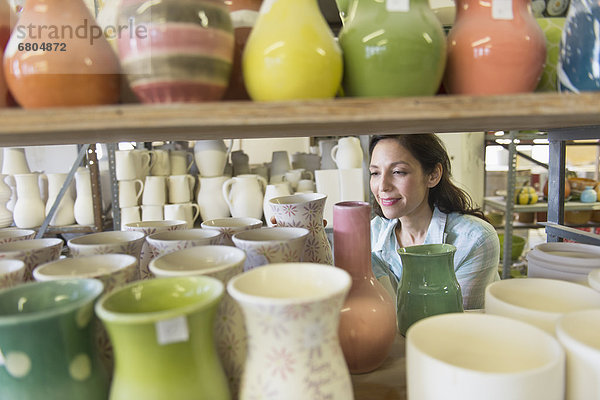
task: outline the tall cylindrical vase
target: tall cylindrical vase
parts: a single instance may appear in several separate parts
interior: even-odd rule
[[[57,226],[61,226],[73,224],[75,223],[74,209],[74,201],[69,190],[67,190],[60,202],[50,223],[50,225]],[[67,175],[66,173],[54,173],[50,174],[46,174],[48,178],[48,199],[46,203],[45,214],[48,215],[55,202],[56,199],[66,179]]]
[[[243,56],[243,71],[246,88],[252,99],[263,101],[323,98],[331,98],[335,96],[342,78],[342,56],[341,51],[330,29],[321,13],[316,0],[269,0],[262,3],[257,21],[248,39]]]
[[[111,400],[152,399],[198,399],[225,400],[230,398],[227,382],[215,348],[213,329],[217,308],[224,292],[224,285],[216,279],[208,277],[187,277],[148,280],[127,285],[101,297],[94,309],[105,326],[113,345],[115,360],[115,368],[110,395]]]
[[[45,216],[45,206],[41,198],[38,182],[39,176],[36,172],[29,174],[19,174],[15,175],[17,194],[17,200],[13,212],[13,218],[16,226],[20,228],[31,228],[39,226],[43,223]]]
[[[307,237],[302,258],[303,262],[310,262],[333,265],[333,257],[331,247],[326,235],[323,224],[323,214],[325,203],[327,196],[319,193],[288,195],[270,199],[270,205],[277,222],[278,226],[302,227],[308,229],[309,233]]]
[[[329,266],[309,263],[286,263],[267,265],[247,272],[232,279],[227,286],[228,292],[241,306],[245,319],[248,336],[248,356],[242,378],[240,400],[261,399],[280,399],[293,400],[316,399],[347,400],[353,398],[352,385],[339,343],[337,331],[340,311],[351,282],[349,274],[340,269]]]
[[[401,335],[405,335],[408,328],[415,322],[426,317],[445,313],[458,312],[463,312],[463,302],[461,289],[455,274],[453,261],[456,247],[449,244],[427,244],[402,248],[398,250],[402,263],[402,275],[398,289],[397,302],[398,324]]]
[[[349,272],[352,277],[352,287],[342,310],[339,330],[340,342],[351,373],[362,373],[369,372],[379,367],[385,360],[389,354],[396,335],[396,311],[394,301],[387,291],[374,276],[371,267],[370,220],[371,206],[365,202],[341,202],[334,205],[333,211],[334,265]]]
[[[90,171],[86,167],[82,167],[75,173],[76,186],[76,197],[74,203],[74,218],[77,223],[81,225],[90,225],[94,224],[94,210]]]
[[[447,63],[444,78],[444,87],[449,94],[487,95],[531,92],[536,88],[544,68],[546,53],[545,36],[532,14],[529,0],[494,0],[485,2],[476,0],[456,0],[456,20],[448,35],[448,50]]]
[[[338,37],[344,54],[344,72],[343,85],[345,94],[349,96],[413,96],[434,95],[440,86],[446,62],[446,39],[441,24],[431,9],[427,0],[408,0],[404,1],[388,0],[354,0]]]
[[[2,291],[0,295],[0,347],[1,351],[0,384],[0,394],[3,399],[35,400],[39,399],[52,400],[77,399],[104,400],[108,397],[108,377],[100,361],[93,337],[95,326],[94,321],[93,304],[104,288],[100,281],[93,279],[81,279],[31,283],[22,285]]]

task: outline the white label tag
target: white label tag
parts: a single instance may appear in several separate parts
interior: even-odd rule
[[[180,342],[185,342],[189,340],[189,332],[186,317],[182,316],[171,319],[156,322],[155,326],[156,328],[157,341],[159,345],[163,345]]]
[[[386,0],[386,7],[387,11],[392,12],[406,12],[410,11],[410,0]]]
[[[499,20],[513,20],[513,15],[512,0],[492,0],[492,18]]]

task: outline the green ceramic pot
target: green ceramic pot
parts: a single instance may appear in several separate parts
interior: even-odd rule
[[[338,38],[344,54],[344,65],[343,88],[347,96],[412,96],[433,95],[438,91],[443,75],[446,59],[446,40],[441,23],[430,8],[427,0],[407,0],[403,11],[396,7],[400,2],[392,0],[354,0],[349,4],[348,14]]]
[[[552,18],[548,17],[546,18],[537,18],[536,20],[542,29],[545,35],[547,52],[544,69],[540,80],[536,88],[536,91],[541,92],[547,91],[556,92],[558,87],[557,66],[559,57],[561,37],[566,19],[563,17],[558,17]]]
[[[214,345],[213,326],[218,305],[224,293],[224,285],[215,278],[198,276],[190,277],[157,279],[140,281],[123,287],[101,297],[96,306],[96,313],[105,325],[112,343],[115,357],[115,367],[110,395],[111,400],[151,399],[201,399],[214,400],[229,399],[230,395],[226,378]]]
[[[94,331],[93,302],[102,293],[103,286],[100,281],[93,279],[83,279],[31,283],[0,291],[0,399],[37,400],[75,400],[79,399],[94,400],[105,400],[108,395],[108,376],[100,362],[93,338]]]
[[[402,248],[398,250],[402,263],[402,273],[397,296],[397,317],[400,334],[405,335],[408,328],[418,320],[435,315],[454,312],[463,312],[463,302],[461,289],[454,272],[453,258],[457,248],[449,244],[428,244]]]

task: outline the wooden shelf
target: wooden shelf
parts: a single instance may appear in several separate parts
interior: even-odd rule
[[[385,133],[458,132],[498,130],[548,129],[600,125],[600,93],[569,94],[549,93],[532,93],[500,96],[440,96],[380,99],[362,98],[280,102],[218,102],[190,104],[142,105],[137,104],[93,107],[57,108],[35,110],[7,109],[0,110],[0,146],[101,143],[127,141],[184,140],[224,138],[246,138],[328,136]]]

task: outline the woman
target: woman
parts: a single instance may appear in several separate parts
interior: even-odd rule
[[[398,281],[402,273],[401,259],[397,252],[397,248],[423,244],[446,243],[454,245],[457,249],[454,258],[454,269],[462,291],[464,309],[483,309],[485,288],[488,284],[499,279],[498,268],[500,250],[499,241],[496,231],[486,220],[480,209],[474,208],[468,194],[451,182],[450,161],[442,142],[433,134],[398,135],[372,136],[369,148],[370,158],[370,188],[376,200],[374,210],[377,215],[371,222],[372,267],[376,277],[386,276],[390,271]]]

